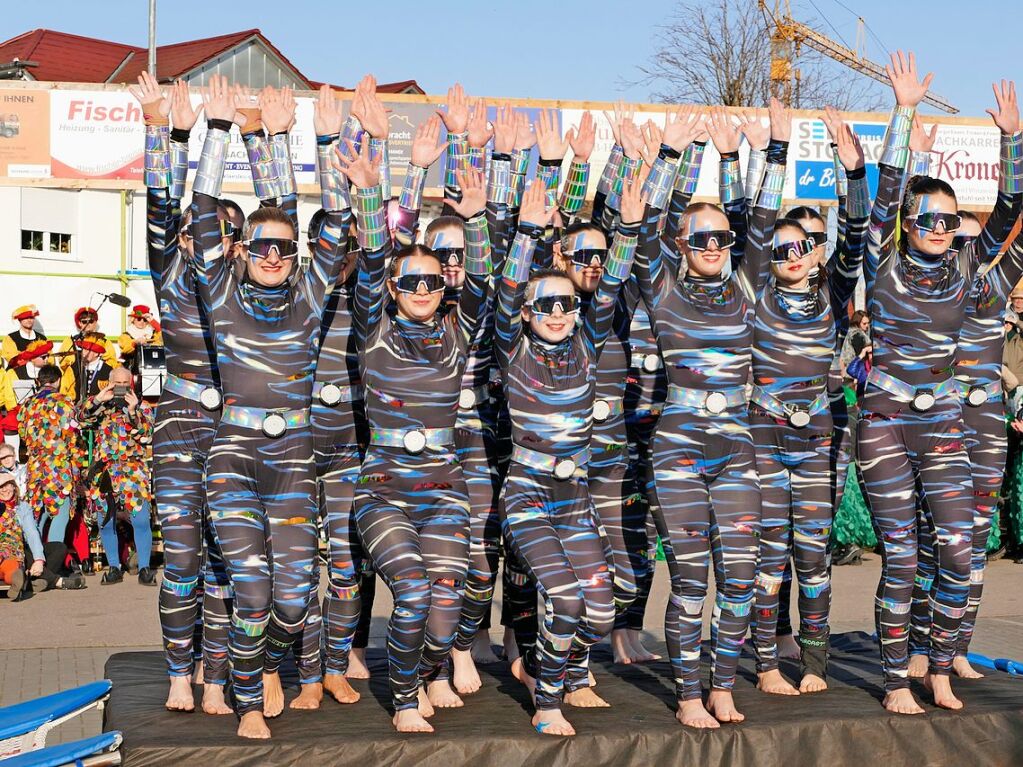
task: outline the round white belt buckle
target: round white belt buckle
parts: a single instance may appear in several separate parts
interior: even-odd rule
[[[727,400],[724,394],[720,392],[712,392],[705,397],[704,408],[711,414],[716,415],[725,411],[727,407]]]
[[[423,452],[426,446],[426,436],[421,430],[414,430],[405,433],[402,439],[404,449],[411,455],[417,455]]]
[[[967,402],[970,406],[977,407],[987,402],[989,398],[986,390],[982,387],[971,387],[967,395]]]
[[[593,419],[598,422],[603,422],[607,420],[611,413],[611,408],[609,403],[605,400],[601,399],[602,400],[596,400],[593,407]]]
[[[459,396],[459,405],[460,409],[467,410],[475,407],[477,400],[476,392],[472,389],[461,389]]]
[[[661,359],[659,355],[651,353],[644,355],[642,367],[645,372],[652,373],[658,370],[661,366]]]
[[[911,403],[911,407],[918,412],[925,412],[931,409],[936,404],[936,399],[930,390],[921,390],[916,393]]]
[[[199,398],[199,402],[204,409],[211,411],[219,409],[222,404],[222,396],[219,390],[213,387],[205,387],[200,393]]]
[[[791,425],[796,428],[802,428],[808,425],[811,419],[811,418],[808,412],[803,410],[794,410],[788,415],[788,420]]]
[[[273,438],[277,438],[284,434],[287,430],[287,421],[280,413],[270,413],[265,416],[262,423],[262,431],[268,437]]]
[[[553,472],[556,479],[565,480],[571,477],[575,472],[577,467],[575,461],[571,459],[560,459],[555,464]]]
[[[333,383],[327,383],[320,388],[318,395],[319,402],[328,407],[332,407],[336,405],[341,401],[342,395],[340,387]]]

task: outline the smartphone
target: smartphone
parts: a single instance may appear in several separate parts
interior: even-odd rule
[[[126,395],[128,390],[128,386],[121,384],[116,384],[113,390],[114,397],[119,398],[124,398]]]

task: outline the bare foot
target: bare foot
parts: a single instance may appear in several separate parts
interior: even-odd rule
[[[887,693],[883,701],[884,708],[890,712],[894,713],[912,715],[924,713],[924,709],[919,705],[913,696],[911,691],[908,688],[895,690]]]
[[[566,691],[564,695],[564,703],[574,707],[587,708],[610,707],[610,704],[595,693],[591,688],[584,687],[577,690],[571,691]]]
[[[342,704],[352,704],[357,702],[361,698],[361,694],[357,691],[353,689],[345,676],[340,674],[326,674],[324,677],[323,688],[329,694],[338,702]]]
[[[799,691],[782,676],[779,670],[775,669],[764,672],[758,674],[757,688],[766,693],[778,695],[783,695],[792,696],[799,695]]]
[[[957,655],[953,661],[953,671],[958,677],[966,679],[977,679],[984,678],[985,675],[973,668],[965,655]]]
[[[475,664],[472,651],[452,649],[451,654],[453,669],[453,684],[459,694],[466,695],[477,692],[482,686],[482,681]]]
[[[953,692],[951,686],[951,676],[928,673],[924,678],[924,686],[934,695],[934,704],[940,707],[951,710],[961,710],[964,706],[963,702],[956,697]]]
[[[511,664],[511,672],[515,678],[523,684],[529,692],[531,700],[535,706],[535,694],[536,680],[525,671],[523,662],[521,657],[517,657]]]
[[[370,671],[366,662],[366,648],[352,648],[350,652],[349,659],[348,669],[345,676],[351,679],[370,679],[371,675]]]
[[[559,709],[551,709],[549,710],[537,711],[532,718],[531,723],[538,733],[545,735],[574,736],[576,733],[574,729]]]
[[[239,737],[254,739],[271,739],[271,733],[261,711],[251,711],[241,716],[237,733]]]
[[[318,710],[323,697],[323,691],[324,687],[322,683],[318,682],[314,683],[300,684],[300,693],[298,697],[291,701],[289,708],[297,710]]]
[[[643,643],[642,638],[642,632],[638,630],[628,629],[629,644],[631,644],[633,661],[637,663],[649,662],[661,660],[661,656],[648,650]]]
[[[802,678],[799,689],[799,693],[814,693],[823,691],[827,689],[827,684],[825,680],[819,676],[807,672]]]
[[[209,715],[226,715],[234,713],[232,708],[227,702],[225,696],[225,686],[217,684],[204,684],[203,696],[201,705],[203,712]]]
[[[612,632],[611,639],[611,645],[613,653],[613,662],[617,664],[628,665],[633,663],[632,648],[629,638],[627,629],[617,629]]]
[[[597,681],[595,676],[592,671],[588,671],[587,675],[588,685],[592,688],[597,686]]]
[[[283,712],[284,706],[284,696],[281,681],[278,673],[273,673],[263,672],[263,715],[268,718],[273,718],[278,716]]]
[[[196,662],[192,677],[191,683],[194,685],[204,685],[204,671],[202,661]]]
[[[480,630],[474,639],[471,650],[472,658],[476,664],[484,665],[498,662],[500,660],[495,653],[491,644],[489,634],[487,631]]]
[[[445,679],[431,681],[427,685],[427,695],[430,702],[434,708],[454,708],[461,707],[465,704],[452,687],[449,681]]]
[[[406,733],[430,733],[434,732],[434,728],[429,724],[416,708],[404,709],[395,713],[392,722],[397,732]]]
[[[927,654],[913,654],[909,656],[908,671],[908,676],[911,678],[921,679],[926,676],[929,664],[929,658]]]
[[[168,696],[165,706],[169,711],[193,712],[195,708],[190,676],[169,676],[170,686]]]
[[[421,685],[418,691],[418,713],[422,718],[427,719],[434,716],[435,712],[434,708],[427,694],[426,689]]]
[[[719,721],[725,723],[742,723],[746,717],[735,708],[731,691],[714,689],[709,693],[706,708]]]
[[[676,714],[676,718],[682,725],[697,728],[715,729],[720,728],[720,723],[706,710],[701,699],[685,701],[679,701]]]
[[[801,655],[800,647],[794,635],[790,634],[777,636],[776,641],[778,657],[785,659],[799,659]]]
[[[503,649],[505,660],[510,664],[514,662],[519,656],[519,652],[513,630],[507,627],[504,632],[503,641]]]

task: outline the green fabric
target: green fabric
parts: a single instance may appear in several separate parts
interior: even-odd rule
[[[992,525],[986,545],[986,551],[990,553],[997,550],[1001,545],[1000,516],[1000,509],[996,509],[992,519]]]
[[[855,389],[844,385],[843,387],[846,404],[848,408],[854,408],[857,404],[857,394]]]
[[[834,540],[839,545],[854,544],[862,548],[871,549],[878,545],[868,508],[861,491],[856,464],[851,462],[847,475],[842,501],[834,520]]]
[[[1023,450],[1010,451],[1011,457],[1011,463],[1007,468],[1003,491],[1004,503],[1003,507],[1007,520],[1007,537],[1006,544],[1018,548],[1023,546],[1023,505]],[[995,524],[993,531],[998,528]]]

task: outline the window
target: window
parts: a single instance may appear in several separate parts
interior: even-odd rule
[[[49,238],[49,248],[50,252],[64,254],[66,255],[71,253],[71,234],[50,233]]]
[[[32,230],[22,230],[21,241],[21,246],[22,250],[35,251],[41,252],[43,249],[43,244],[45,235],[43,232]]]

